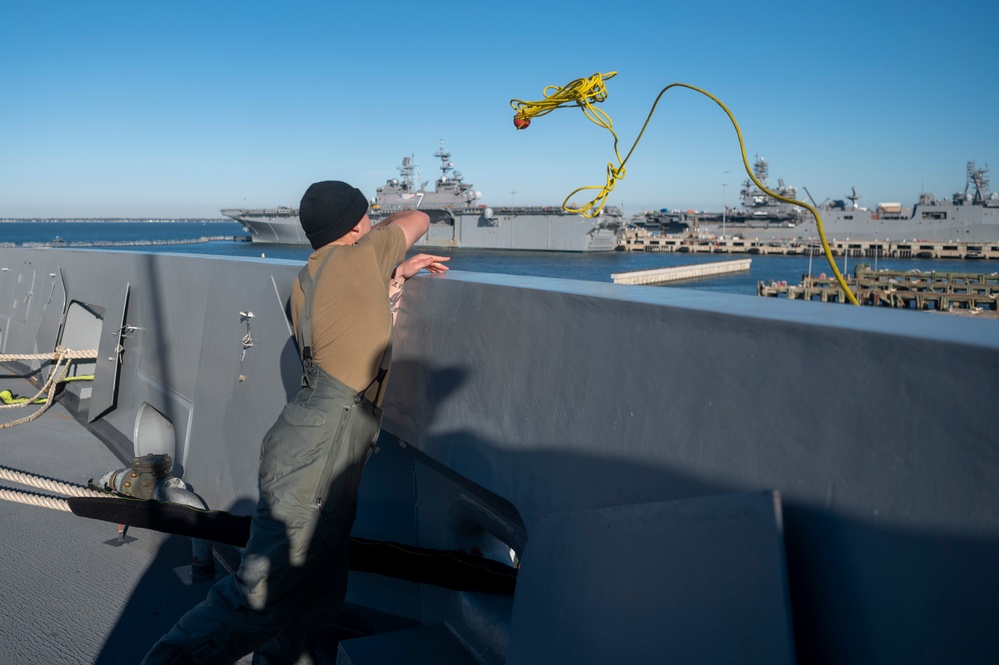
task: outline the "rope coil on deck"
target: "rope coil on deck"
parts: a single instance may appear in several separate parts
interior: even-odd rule
[[[38,475],[28,473],[0,465],[0,479],[18,484],[72,497],[115,497],[112,493],[104,492]],[[46,495],[22,490],[0,487],[0,500],[3,500],[52,509],[71,512],[67,498]]]
[[[0,354],[0,362],[19,360],[55,360],[54,364],[45,383],[34,396],[23,402],[0,405],[0,409],[16,408],[27,404],[31,404],[43,395],[47,396],[38,410],[28,416],[12,421],[0,424],[0,429],[9,428],[29,422],[37,418],[51,406],[58,383],[63,380],[69,368],[71,361],[81,359],[97,359],[99,349],[75,350],[58,345],[53,353],[22,354]]]

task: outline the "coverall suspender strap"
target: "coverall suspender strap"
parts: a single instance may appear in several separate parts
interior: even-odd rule
[[[299,317],[299,330],[297,331],[300,354],[304,367],[308,369],[307,365],[312,363],[312,308],[315,285],[318,281],[325,266],[336,250],[336,248],[332,248],[323,260],[316,272],[315,279],[311,276],[307,262],[298,275],[300,284],[304,293],[304,301]]]
[[[329,251],[317,270],[314,278],[311,274],[307,264],[299,271],[299,281],[304,293],[304,301],[299,317],[298,341],[303,369],[303,385],[310,385],[312,366],[312,309],[315,286],[318,282],[322,272],[327,263],[336,251],[335,247]],[[380,397],[390,361],[394,332],[394,325],[390,329],[390,336],[381,360],[378,372],[369,385],[356,396],[358,402],[376,381],[379,386],[373,401],[376,405]]]

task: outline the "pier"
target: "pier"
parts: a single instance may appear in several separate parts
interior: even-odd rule
[[[617,273],[611,275],[613,282],[617,284],[648,285],[714,276],[731,273],[749,271],[752,259],[738,259],[736,260],[714,262],[691,265]]]
[[[819,240],[766,240],[733,237],[719,238],[703,238],[688,236],[660,236],[638,233],[624,235],[617,246],[617,250],[674,253],[697,253],[772,255],[823,255],[824,251]],[[903,240],[899,241],[881,240],[846,240],[831,239],[829,243],[832,254],[838,256],[876,258],[913,258],[983,260],[999,260],[999,243]]]
[[[988,312],[993,316],[999,316],[999,273],[970,273],[873,270],[866,266],[858,266],[854,277],[845,279],[860,304],[878,306],[954,312]],[[834,278],[827,278],[824,274],[818,277],[805,275],[799,285],[789,285],[783,282],[758,282],[758,295],[765,297],[785,296],[789,299],[846,303],[847,297]]]

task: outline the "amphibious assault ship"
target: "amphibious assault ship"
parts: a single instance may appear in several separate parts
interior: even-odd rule
[[[433,191],[426,191],[426,182],[418,184],[413,177],[417,167],[410,156],[403,158],[398,177],[390,179],[377,189],[371,204],[370,216],[373,222],[404,209],[420,209],[431,217],[431,225],[427,233],[417,244],[427,248],[448,248],[531,250],[582,252],[614,250],[623,221],[620,209],[608,206],[595,218],[590,219],[555,206],[512,206],[490,207],[477,203],[481,197],[454,167],[450,154],[441,141],[440,148],[434,154],[440,161],[440,174]],[[222,209],[222,214],[241,222],[254,242],[297,244],[309,244],[299,224],[298,212],[295,208],[281,207],[272,209]]]
[[[990,191],[988,165],[978,168],[973,160],[966,164],[966,181],[964,190],[955,193],[947,200],[939,200],[931,193],[922,193],[913,207],[907,208],[898,202],[879,203],[872,209],[859,206],[860,196],[853,187],[850,195],[841,200],[825,200],[818,204],[808,195],[821,217],[827,239],[884,240],[917,240],[986,242],[991,243],[999,242],[999,194]],[[746,238],[800,240],[813,240],[820,237],[814,217],[806,211],[797,208],[793,218],[781,219],[766,213],[759,216],[729,213],[728,223],[724,225],[714,218],[707,222],[702,221],[697,228],[700,233],[733,235],[739,234]],[[768,197],[773,203],[765,209],[777,208],[775,199]],[[790,194],[793,199],[793,188],[785,188]]]

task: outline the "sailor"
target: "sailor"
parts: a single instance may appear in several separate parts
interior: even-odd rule
[[[255,650],[254,663],[313,663],[316,639],[336,620],[345,599],[348,570],[347,552],[361,474],[380,432],[380,406],[391,347],[391,330],[403,283],[425,268],[432,273],[445,272],[447,257],[421,254],[405,259],[406,252],[429,229],[429,217],[421,211],[396,213],[372,228],[367,200],[359,190],[341,181],[325,181],[310,185],[300,204],[300,222],[314,250],[292,288],[291,311],[304,370],[302,388],[264,437],[260,453],[258,505],[252,519],[251,533],[238,570],[214,585],[206,600],[186,613],[143,659],[142,664],[230,663]]]

